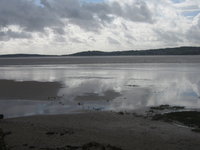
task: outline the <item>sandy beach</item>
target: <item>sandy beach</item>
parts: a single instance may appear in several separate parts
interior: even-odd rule
[[[69,59],[59,59],[58,64],[50,65],[57,61],[56,57],[52,60],[49,58],[38,60],[32,57],[35,61],[31,64],[32,60],[29,63],[22,59],[14,59],[11,61],[0,59],[5,65],[0,63],[0,144],[1,150],[108,150],[199,150],[200,144],[200,122],[197,117],[187,120],[189,117],[184,120],[184,115],[189,115],[194,114],[199,117],[199,87],[200,83],[199,78],[199,63],[188,63],[189,62],[197,61],[198,56],[184,58],[184,55],[177,60],[175,55],[167,58],[186,63],[168,63],[159,64],[169,59],[160,56],[157,58],[159,63],[147,64],[143,62],[153,61],[154,57],[144,57],[144,59],[130,57],[124,57],[119,60],[117,65],[117,58],[98,58],[108,64],[86,64],[93,62],[96,58],[74,58],[72,62],[77,61],[84,64],[65,64]],[[143,108],[150,113],[160,111],[165,110],[165,112],[174,111],[186,111],[193,107],[195,112],[179,114],[180,118],[173,119],[174,115],[164,116],[156,116],[158,120],[152,120],[153,116],[137,111]],[[172,121],[165,121],[165,117],[171,117]],[[144,63],[138,63],[137,59]],[[127,61],[136,63],[124,63]],[[11,65],[17,63],[16,67]],[[32,65],[22,65],[19,64],[28,64]],[[155,107],[162,105],[162,107]]]
[[[190,131],[190,129],[172,124],[158,121],[150,121],[152,120],[141,116],[137,116],[135,113],[125,114],[121,114],[113,112],[86,112],[84,113],[63,115],[41,116],[37,116],[17,118],[1,120],[0,123],[0,128],[2,128],[4,133],[7,133],[4,138],[7,148],[13,150],[27,150],[31,149],[42,150],[81,150],[87,147],[90,150],[101,150],[103,146],[108,150],[148,150],[152,149],[157,150],[198,150],[200,146],[200,134]]]

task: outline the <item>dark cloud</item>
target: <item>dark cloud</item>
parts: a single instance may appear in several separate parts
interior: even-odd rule
[[[127,33],[124,35],[126,39],[127,38],[129,40],[135,40],[133,41],[137,40],[131,35]]]
[[[52,28],[55,34],[65,35],[63,34],[65,34],[65,30],[63,28],[55,27],[56,28]]]
[[[0,41],[7,41],[11,39],[17,39],[15,38],[20,39],[28,39],[32,37],[31,34],[24,32],[15,32],[11,30],[7,30],[9,31],[0,31]]]
[[[64,19],[68,20],[69,23],[78,25],[79,26],[87,30],[94,30],[98,28],[100,28],[101,25],[95,17],[91,10],[84,6],[86,5],[81,4],[79,0],[42,0],[41,2],[44,7],[56,16],[58,17],[56,18],[60,18],[60,20]]]
[[[77,38],[69,38],[71,42],[76,43],[83,43],[83,41],[81,39]]]
[[[33,0],[0,0],[0,32],[3,28],[7,28],[11,25],[16,25],[26,32],[45,32],[45,28],[50,28],[57,34],[64,34],[63,26],[66,26],[66,22],[70,24],[74,24],[85,30],[90,31],[97,31],[106,25],[110,23],[117,17],[121,17],[131,21],[152,23],[152,15],[150,11],[145,2],[134,2],[130,5],[121,6],[116,2],[110,3],[106,2],[98,3],[88,3],[78,0],[41,0],[41,5],[37,5]],[[21,36],[15,36],[17,38]]]
[[[199,17],[198,23],[195,25],[194,25],[187,31],[186,36],[188,40],[188,41],[195,42],[193,43],[199,44],[200,38],[200,19]]]
[[[117,16],[119,16],[123,18],[127,19],[131,21],[138,22],[142,22],[153,23],[152,13],[151,12],[145,2],[141,1],[137,1],[139,2],[134,2],[130,5],[131,4],[126,4],[124,5],[126,6],[122,7],[116,2],[115,1],[112,5],[112,13]]]
[[[182,37],[183,36],[184,36],[183,34],[176,32],[171,31],[167,31],[159,29],[155,29],[154,32],[158,35],[156,36],[160,39],[159,40],[167,44],[173,44],[171,43],[175,44],[179,42],[183,42]]]
[[[61,42],[59,43],[65,42],[66,43],[67,42],[64,36],[62,35],[56,34],[55,38],[54,36],[55,42]]]
[[[59,26],[63,24],[62,23],[56,16],[56,15],[49,11],[47,8],[36,5],[35,4],[33,1],[29,0],[0,0],[0,28],[4,27],[8,27],[10,25],[16,25],[18,26],[24,30],[32,32],[33,31],[39,31],[39,32],[43,31],[45,27]]]
[[[108,37],[107,39],[110,44],[116,45],[120,45],[120,43],[118,41],[111,37]]]

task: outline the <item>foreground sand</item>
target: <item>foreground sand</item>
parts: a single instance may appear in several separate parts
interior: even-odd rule
[[[178,126],[164,122],[152,121],[150,119],[132,114],[121,114],[113,112],[87,112],[85,113],[64,115],[44,116],[36,116],[20,118],[0,120],[0,126],[6,134],[4,139],[8,149],[15,150],[38,149],[49,150],[71,150],[92,149],[91,147],[79,147],[85,144],[93,142],[93,149],[101,149],[105,148],[109,150],[117,150],[117,148],[124,150],[195,150],[199,150],[200,146],[200,134],[193,132],[188,128]],[[95,147],[94,142],[97,142]],[[106,145],[112,145],[107,147]]]

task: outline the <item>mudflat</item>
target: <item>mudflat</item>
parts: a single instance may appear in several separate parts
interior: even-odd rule
[[[53,98],[56,99],[58,90],[59,90],[62,85],[61,83],[57,82],[46,82],[28,81],[23,81],[5,80],[0,80],[0,100],[18,99],[23,100],[49,100]]]

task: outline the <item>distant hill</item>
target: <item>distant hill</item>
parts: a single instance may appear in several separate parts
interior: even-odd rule
[[[43,57],[56,56],[54,55],[47,55],[33,54],[9,54],[5,55],[0,55],[0,57]]]
[[[124,55],[125,56],[149,55],[200,55],[200,47],[179,47],[175,48],[170,48],[160,49],[142,50],[138,50],[120,51],[107,52],[99,51],[88,51],[80,52],[68,55],[61,55],[61,57],[64,56],[120,56]],[[5,58],[8,57],[49,57],[56,56],[60,57],[57,55],[48,55],[30,54],[10,54],[6,55],[0,55],[0,58],[5,57]]]
[[[200,55],[200,47],[178,47],[176,48],[170,48],[160,49],[142,50],[138,50],[120,51],[107,52],[97,51],[89,51],[76,53],[69,55],[72,56],[110,56],[127,55],[159,55]]]

